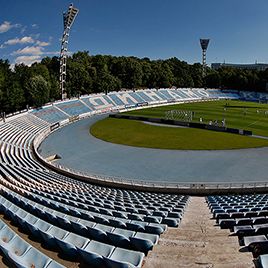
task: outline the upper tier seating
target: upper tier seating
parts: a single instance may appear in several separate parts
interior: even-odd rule
[[[81,96],[80,99],[73,99],[54,103],[53,105],[44,107],[36,110],[32,110],[31,113],[43,120],[44,120],[52,124],[69,118],[69,117],[84,114],[100,112],[105,112],[117,109],[133,108],[142,105],[147,105],[188,101],[208,99],[223,99],[239,99],[240,97],[238,93],[230,92],[222,92],[218,90],[192,89],[183,88],[185,89],[158,89],[160,90],[150,89],[133,91],[115,92],[111,92],[106,95],[104,94],[96,94],[85,96]]]

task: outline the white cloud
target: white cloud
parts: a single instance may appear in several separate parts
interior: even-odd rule
[[[9,45],[24,44],[29,43],[33,43],[35,42],[33,38],[29,36],[24,36],[26,37],[19,38],[9,39],[8,41],[4,42],[4,44]]]
[[[37,47],[42,47],[49,46],[50,44],[50,42],[47,42],[33,39],[31,36],[25,36],[21,38],[16,38],[10,39],[3,43],[5,44],[2,45],[12,45],[23,44],[27,44],[27,43],[31,44],[35,43]],[[1,45],[0,47],[1,49]]]
[[[38,46],[27,46],[22,49],[17,50],[12,53],[12,55],[24,55],[22,54],[31,55],[39,55],[43,54],[43,51],[41,51],[45,48]]]
[[[29,56],[20,56],[15,59],[15,64],[19,64],[24,63],[24,64],[29,66],[33,64],[35,62],[39,62],[41,61],[41,57],[37,55],[33,55]]]
[[[32,28],[37,29],[40,27],[36,24],[32,24],[32,26],[31,24]]]
[[[2,33],[6,32],[12,28],[12,25],[10,24],[11,23],[6,21],[0,25],[0,33]]]
[[[12,28],[18,28],[22,26],[19,24],[11,24],[10,22],[6,21],[5,21],[1,24],[0,25],[0,33],[4,33],[8,31]]]
[[[51,44],[49,42],[45,42],[37,40],[36,43],[38,45],[44,47],[42,46],[47,46]]]
[[[23,34],[24,34],[27,28],[27,26],[25,26],[21,28],[20,33]]]

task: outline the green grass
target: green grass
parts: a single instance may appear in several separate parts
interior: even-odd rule
[[[149,125],[139,121],[121,119],[107,118],[96,123],[91,127],[90,131],[92,135],[105,141],[133,146],[150,148],[169,149],[197,150],[228,149],[251,148],[268,146],[268,140],[260,139],[238,135],[211,131],[191,128],[175,128]],[[165,112],[171,110],[188,110],[195,111],[195,116],[194,121],[198,121],[201,116],[206,123],[210,120],[216,120],[221,121],[224,115],[228,127],[243,128],[243,129],[252,130],[254,134],[259,135],[268,136],[268,117],[263,113],[268,109],[268,105],[244,102],[232,101],[228,101],[229,105],[224,112],[226,101],[217,101],[215,102],[208,102],[165,106],[128,112],[128,114],[155,117],[165,117]]]
[[[268,111],[268,104],[260,104],[251,102],[231,101],[215,101],[213,102],[204,102],[184,104],[165,106],[140,110],[137,110],[125,113],[125,114],[138,115],[152,117],[165,118],[165,112],[172,110],[186,110],[195,112],[195,116],[193,121],[198,122],[200,117],[202,116],[203,122],[207,123],[211,120],[213,121],[217,119],[219,123],[224,117],[226,120],[227,127],[250,130],[256,135],[268,136],[268,113],[266,116],[264,111]],[[258,109],[259,113],[256,113]],[[226,109],[224,112],[224,107]]]

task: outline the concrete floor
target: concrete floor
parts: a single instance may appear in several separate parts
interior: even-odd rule
[[[230,236],[230,231],[221,229],[217,226],[215,226],[215,220],[211,219],[211,214],[209,210],[204,197],[192,197],[181,222],[179,228],[170,228],[165,234],[161,235],[159,242],[145,259],[143,268],[187,268],[196,268],[250,268],[254,267],[252,254],[249,252],[239,252],[239,245],[237,237],[233,236]]]

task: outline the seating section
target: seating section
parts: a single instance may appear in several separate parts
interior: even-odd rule
[[[168,227],[178,227],[190,197],[181,195],[140,192],[104,187],[72,179],[49,170],[36,161],[32,152],[32,144],[36,136],[45,131],[49,130],[53,119],[45,120],[32,113],[29,113],[16,118],[12,118],[0,125],[0,213],[8,219],[23,232],[40,242],[40,244],[53,251],[59,252],[62,257],[85,263],[90,267],[141,267],[145,255],[157,244],[162,233],[166,231]],[[61,265],[39,251],[20,237],[20,233],[11,230],[12,236],[6,241],[0,239],[0,247],[2,255],[14,265],[20,267],[39,267],[36,263],[44,267],[62,267]],[[7,226],[2,230],[9,230]],[[8,224],[3,222],[3,226]]]
[[[40,109],[35,109],[31,111],[32,114],[45,121],[51,124],[65,120],[73,116],[78,116],[84,114],[92,114],[112,111],[117,110],[123,110],[125,109],[148,105],[154,105],[166,103],[189,101],[193,101],[216,98],[217,99],[240,99],[240,94],[233,92],[225,92],[215,89],[211,89],[207,90],[203,89],[195,89],[184,88],[180,89],[151,89],[132,91],[111,92],[106,95],[104,94],[94,94],[80,97],[79,99],[73,99],[54,103],[53,105],[44,107]]]
[[[65,113],[61,110],[53,106],[47,106],[49,107],[44,107],[36,109],[34,109],[31,113],[37,117],[47,122],[52,124],[66,119],[70,116],[69,114]]]
[[[32,246],[31,239],[34,239],[50,250],[59,252],[63,259],[67,257],[77,262],[86,263],[88,267],[141,267],[145,256],[158,242],[161,235],[170,227],[178,227],[190,198],[186,195],[166,194],[119,189],[100,186],[72,179],[49,170],[37,161],[33,154],[33,143],[40,134],[44,135],[48,133],[63,120],[67,121],[85,114],[90,115],[104,112],[157,104],[217,98],[240,98],[236,92],[228,92],[224,93],[218,90],[192,89],[154,89],[122,92],[112,92],[107,95],[101,94],[84,96],[79,99],[75,99],[55,103],[12,118],[0,123],[0,212],[4,217],[0,224],[0,251],[6,260],[17,267],[64,267]],[[266,245],[267,241],[266,232],[268,224],[268,208],[266,195],[257,195],[253,196],[219,197],[209,197],[208,201],[214,216],[221,228],[230,228],[258,259],[263,267],[267,267]],[[7,224],[8,218],[20,230],[15,232]],[[28,234],[30,238],[27,242],[21,238],[20,231]]]
[[[229,229],[231,235],[236,235],[238,238],[238,242],[241,247],[246,249],[252,253],[258,268],[259,267],[264,268],[268,268],[268,194],[254,194],[250,195],[239,195],[217,196],[211,196],[207,197],[207,202],[213,216],[220,228],[225,229]]]
[[[83,114],[83,113],[87,113],[91,112],[91,111],[90,107],[86,106],[86,104],[85,104],[79,100],[70,100],[72,101],[59,103],[53,104],[56,106],[66,113],[72,116]]]
[[[14,265],[17,267],[42,267],[46,268],[51,267],[64,267],[55,261],[45,255],[38,250],[33,247],[19,236],[9,227],[0,219],[0,247],[1,251],[7,259],[10,265]],[[2,211],[2,204],[1,209]]]

